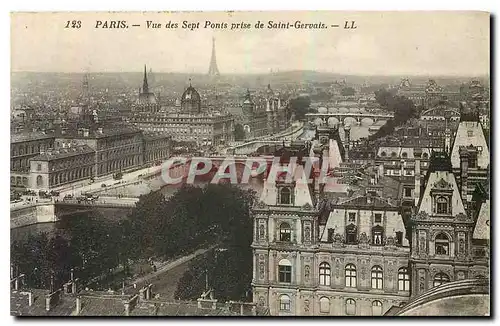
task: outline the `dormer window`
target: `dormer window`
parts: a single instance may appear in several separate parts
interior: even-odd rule
[[[348,222],[355,222],[356,220],[356,213],[350,212],[352,213],[348,213]]]
[[[372,232],[373,244],[374,245],[378,246],[383,245],[383,231],[384,231],[383,227],[379,226],[376,226],[372,228]]]
[[[291,189],[288,187],[283,187],[282,189],[281,187],[280,194],[279,203],[283,205],[289,205],[292,203],[291,200]]]
[[[346,243],[349,244],[356,244],[357,242],[357,229],[355,225],[353,224],[351,224],[346,227]]]
[[[436,213],[439,214],[448,214],[449,212],[449,206],[448,199],[445,197],[441,196],[436,198]]]

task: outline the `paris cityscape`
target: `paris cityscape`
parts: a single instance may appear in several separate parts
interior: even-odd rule
[[[82,69],[78,72],[13,71],[11,75],[10,146],[10,310],[12,316],[456,316],[490,316],[490,75],[349,74],[311,70],[289,70],[271,66],[266,73],[236,73],[223,70],[227,65],[219,58],[230,56],[231,46],[219,47],[219,36],[202,38],[205,72],[159,72],[147,57],[122,72],[100,72]]]

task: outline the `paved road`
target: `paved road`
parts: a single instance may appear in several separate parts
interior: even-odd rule
[[[191,254],[168,263],[158,268],[157,272],[151,273],[135,280],[129,283],[135,283],[138,289],[139,289],[148,284],[153,284],[153,293],[155,294],[159,293],[161,298],[170,300],[174,300],[174,296],[177,284],[184,273],[187,269],[191,260],[195,257],[208,251],[216,247],[215,245],[205,249],[200,249]]]
[[[62,198],[66,195],[71,194],[78,196],[83,193],[90,192],[94,190],[102,190],[102,183],[110,186],[114,185],[118,181],[113,179],[113,176],[109,176],[104,179],[97,179],[94,183],[86,185],[79,187],[69,187],[65,189],[60,191],[60,198]],[[128,173],[124,173],[121,180],[118,180],[122,183],[128,183],[137,181],[140,175],[153,172],[161,169],[161,165],[142,169]]]

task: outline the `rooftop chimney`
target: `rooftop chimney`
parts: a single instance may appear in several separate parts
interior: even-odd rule
[[[414,150],[415,164],[414,168],[415,182],[414,196],[415,198],[415,206],[417,206],[419,201],[420,196],[421,182],[421,178],[420,163],[422,152],[420,148],[418,148]]]
[[[459,149],[460,161],[460,187],[461,195],[463,203],[465,210],[467,207],[467,203],[468,181],[468,172],[469,154],[466,147],[461,146]]]

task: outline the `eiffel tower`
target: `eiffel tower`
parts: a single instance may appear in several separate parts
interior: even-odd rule
[[[210,76],[220,76],[219,70],[218,69],[216,60],[215,43],[215,38],[212,38],[212,52],[210,64],[208,74]]]

